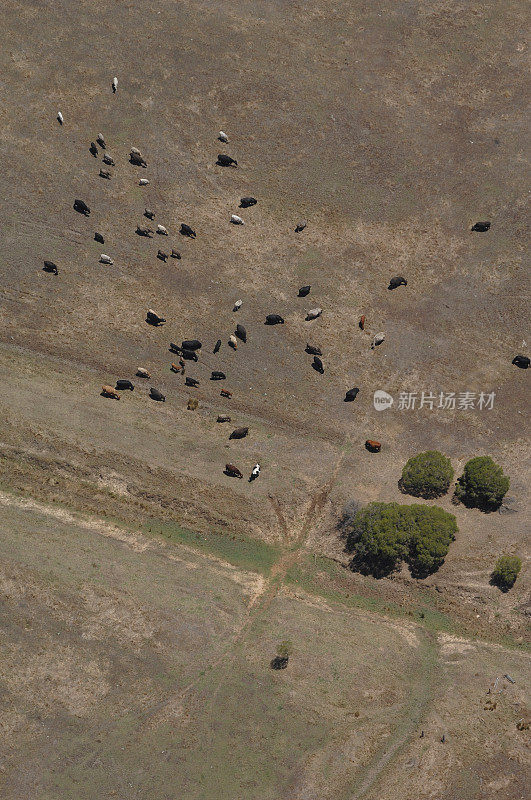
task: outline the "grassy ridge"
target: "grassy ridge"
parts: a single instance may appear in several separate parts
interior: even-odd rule
[[[202,533],[191,531],[173,523],[151,522],[142,525],[140,531],[147,536],[160,536],[170,542],[191,547],[203,553],[221,558],[234,566],[247,570],[260,573],[266,576],[270,574],[272,566],[278,559],[281,552],[280,548],[255,539],[213,531]]]

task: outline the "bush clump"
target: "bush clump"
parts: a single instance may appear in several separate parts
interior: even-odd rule
[[[421,578],[433,573],[440,567],[458,530],[455,517],[439,507],[412,505],[412,506],[374,502],[358,512],[351,518],[347,531],[347,549],[354,552],[351,564],[351,568],[364,574],[370,574],[377,578],[385,576],[397,569],[402,561],[406,561],[409,565],[413,576]]]
[[[495,463],[490,456],[480,456],[469,460],[465,466],[463,474],[458,480],[455,492],[456,496],[465,503],[488,509],[494,508],[500,505],[504,496],[509,489],[510,481],[508,477],[504,475],[502,467]]]
[[[416,578],[424,578],[438,570],[443,563],[448,552],[450,543],[454,541],[458,530],[455,516],[436,506],[411,505],[407,509],[408,525],[409,529],[408,540],[409,544],[408,561],[412,575]]]
[[[410,458],[404,467],[400,484],[403,491],[414,496],[420,496],[426,498],[436,497],[446,493],[455,475],[450,460],[438,451],[427,451]]]
[[[491,576],[491,583],[499,587],[502,591],[507,592],[514,584],[521,569],[522,564],[521,559],[517,556],[501,556],[497,561]]]
[[[348,526],[347,543],[347,549],[357,551],[351,565],[364,574],[370,574],[376,577],[383,577],[396,569],[399,563],[406,557],[408,548],[402,517],[401,506],[395,503],[385,503],[373,502],[356,513]]]

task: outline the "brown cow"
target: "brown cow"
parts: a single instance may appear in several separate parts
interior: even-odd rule
[[[198,406],[198,400],[195,398],[191,398],[191,396],[188,400],[187,405],[187,410],[196,410]]]
[[[172,362],[170,369],[174,372],[177,373],[184,372],[184,368]]]
[[[243,478],[243,476],[241,472],[235,465],[229,464],[227,463],[224,470],[225,474],[231,477],[242,478]]]
[[[220,394],[222,397],[231,398],[233,393],[227,390],[223,389],[224,390],[221,390]]]
[[[359,326],[361,330],[364,330],[366,317],[365,315],[362,315],[359,321]]]
[[[116,392],[112,386],[107,385],[103,385],[101,395],[102,396],[112,399],[120,400],[120,395]]]
[[[365,442],[365,446],[368,451],[375,453],[380,452],[381,448],[381,443],[373,440],[368,440]]]

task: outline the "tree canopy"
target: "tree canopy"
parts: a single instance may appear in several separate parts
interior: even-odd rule
[[[438,451],[428,451],[419,454],[409,459],[404,467],[402,472],[401,485],[402,489],[409,494],[426,498],[439,496],[446,493],[454,476],[454,472],[450,460]]]
[[[461,500],[480,507],[494,507],[499,506],[510,485],[510,480],[503,472],[502,467],[495,463],[490,456],[479,456],[468,461],[464,468],[463,474],[459,479],[456,486],[456,495]]]
[[[347,532],[347,549],[354,553],[350,566],[363,574],[369,574],[375,577],[384,577],[397,569],[402,561],[407,561],[414,577],[425,577],[439,569],[458,530],[455,517],[439,507],[415,505],[410,506],[388,503],[373,502],[353,515],[349,522],[344,521],[344,526]]]

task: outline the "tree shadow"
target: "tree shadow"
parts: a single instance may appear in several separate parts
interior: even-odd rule
[[[503,499],[496,503],[488,503],[485,501],[475,500],[465,495],[460,496],[454,491],[451,501],[453,505],[462,505],[469,509],[477,509],[486,514],[494,513],[499,510],[503,502]]]
[[[425,499],[427,500],[440,498],[448,493],[449,487],[445,490],[441,491],[416,491],[412,489],[407,489],[404,485],[403,479],[401,477],[397,484],[399,490],[403,495],[415,497]]]

